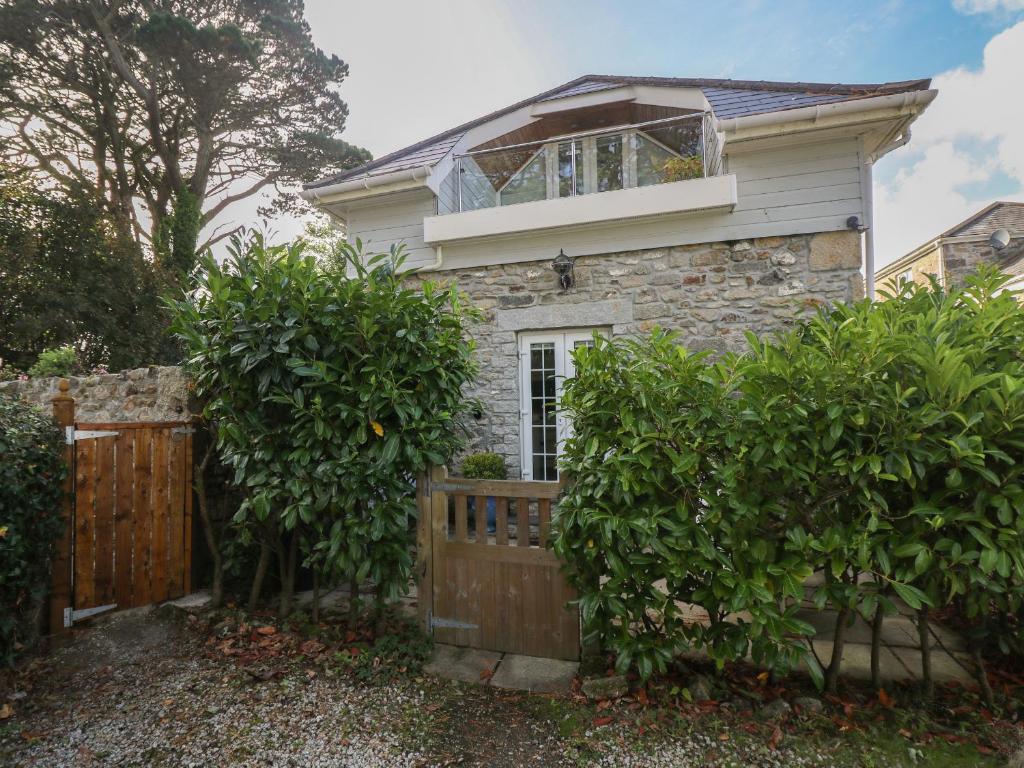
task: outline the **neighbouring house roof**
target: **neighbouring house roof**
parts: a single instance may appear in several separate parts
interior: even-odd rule
[[[1012,234],[1024,234],[1024,203],[997,201],[971,216],[943,233],[940,237],[960,237],[978,235],[988,236],[999,229],[1007,229]]]
[[[701,89],[718,119],[726,119],[811,106],[929,89],[930,79],[871,84],[808,83],[679,78],[586,75],[555,88],[469,122],[353,169],[306,184],[306,189],[328,186],[369,174],[383,174],[432,164],[443,158],[470,129],[534,103],[631,85],[641,85]]]
[[[944,239],[965,237],[978,238],[986,238],[999,229],[1005,229],[1014,237],[1024,237],[1024,203],[1003,201],[996,201],[953,226],[882,268],[876,271],[876,281],[906,268],[920,257],[923,251],[930,250],[940,245]],[[1024,263],[1009,262],[1002,268],[1010,274],[1024,274]]]

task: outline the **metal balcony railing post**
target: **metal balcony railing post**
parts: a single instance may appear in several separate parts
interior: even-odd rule
[[[456,161],[457,204],[459,213],[463,211],[463,176],[462,157],[458,157]]]

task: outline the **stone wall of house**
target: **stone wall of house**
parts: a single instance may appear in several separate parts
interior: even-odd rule
[[[684,343],[691,349],[738,350],[744,348],[746,330],[763,335],[786,327],[802,312],[824,304],[859,299],[863,294],[860,239],[856,232],[837,232],[714,243],[582,257],[575,262],[575,287],[563,294],[549,262],[531,262],[447,271],[428,277],[445,281],[453,279],[484,313],[484,321],[474,328],[480,372],[474,393],[486,406],[477,422],[471,450],[491,450],[505,455],[512,479],[520,477],[518,339],[519,332],[561,328],[602,329],[614,335],[641,335],[657,326],[678,330]]]
[[[189,379],[180,367],[148,367],[118,373],[68,378],[70,388],[69,393],[76,401],[76,420],[82,422],[111,422],[176,421],[188,419],[191,412]],[[57,392],[58,378],[43,378],[0,383],[0,393],[12,394],[49,411],[53,397]]]
[[[998,264],[999,258],[998,254],[986,240],[978,242],[952,243],[944,243],[942,247],[944,263],[945,284],[949,286],[962,285],[966,277],[970,273],[975,272],[982,263]]]

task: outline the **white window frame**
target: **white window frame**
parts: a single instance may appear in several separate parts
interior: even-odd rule
[[[900,274],[898,280],[898,286],[900,286],[914,282],[913,275],[913,268],[908,269]]]
[[[541,343],[553,343],[555,355],[555,404],[561,399],[564,381],[576,374],[571,354],[578,342],[590,342],[595,332],[605,335],[606,331],[598,328],[532,332],[523,332],[519,334],[520,423],[521,473],[523,480],[533,480],[533,440],[531,374],[531,345]],[[564,443],[571,433],[571,424],[556,406],[556,456],[561,457]]]

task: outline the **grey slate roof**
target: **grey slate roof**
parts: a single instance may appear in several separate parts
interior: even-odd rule
[[[999,229],[1006,229],[1013,235],[1024,234],[1024,203],[997,201],[943,233],[942,237],[955,237],[979,235],[989,235]]]
[[[376,175],[408,169],[437,162],[472,128],[533,103],[635,84],[668,87],[689,87],[702,89],[716,117],[724,119],[911,91],[928,89],[931,80],[926,79],[876,84],[837,84],[680,78],[586,75],[555,88],[437,135],[406,148],[390,153],[357,168],[307,184],[305,189],[313,189],[368,175]]]

